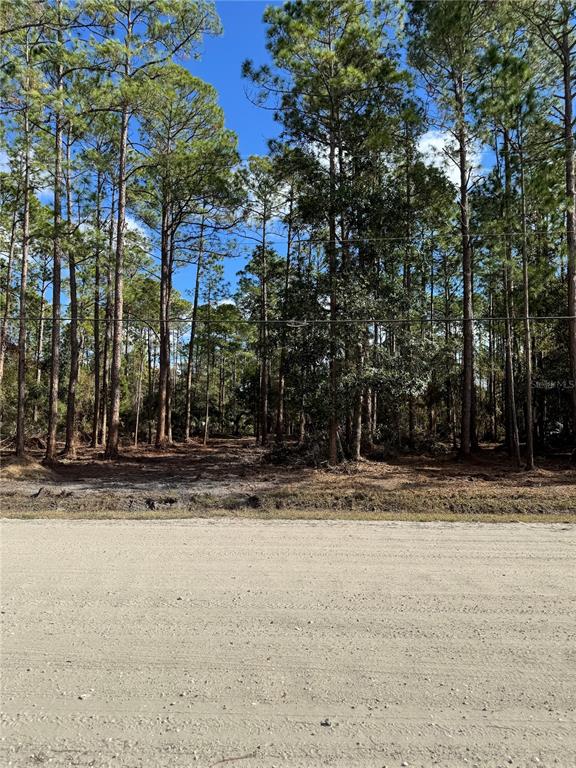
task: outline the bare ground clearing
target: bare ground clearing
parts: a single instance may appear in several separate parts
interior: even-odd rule
[[[131,521],[9,521],[2,522],[3,724],[1,765],[21,768],[34,765],[162,768],[225,765],[265,768],[440,766],[444,767],[576,766],[575,525],[507,525],[211,520],[135,522]]]
[[[151,518],[214,516],[370,519],[427,519],[522,520],[570,521],[576,519],[576,471],[567,461],[541,461],[539,469],[529,473],[514,471],[504,453],[494,448],[480,452],[471,463],[458,463],[449,457],[407,456],[389,462],[367,461],[334,469],[275,465],[265,462],[262,450],[254,448],[252,440],[214,440],[206,447],[195,442],[159,452],[148,448],[125,448],[121,459],[114,462],[104,461],[97,452],[83,448],[76,459],[63,461],[52,471],[40,465],[41,453],[32,454],[29,463],[14,465],[4,456],[0,486],[0,510],[4,517]]]

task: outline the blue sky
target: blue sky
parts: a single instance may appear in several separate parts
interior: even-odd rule
[[[223,32],[220,36],[208,37],[204,40],[201,59],[184,62],[190,71],[215,87],[220,105],[224,111],[226,126],[237,134],[240,157],[245,158],[252,154],[266,154],[268,140],[279,134],[279,126],[273,119],[272,112],[252,104],[246,94],[247,84],[241,76],[241,68],[244,61],[249,58],[257,65],[269,62],[270,58],[266,49],[266,27],[262,19],[266,7],[282,0],[216,0],[216,6],[222,22]],[[430,163],[445,166],[442,149],[446,142],[447,134],[439,130],[431,130],[422,137],[421,148]],[[188,267],[177,271],[174,280],[175,287],[185,298],[189,298],[188,290],[193,286],[195,267]],[[240,255],[225,260],[224,265],[225,278],[234,290],[236,282],[236,274],[245,264],[247,256]],[[484,152],[479,151],[477,160],[484,168],[493,164]],[[446,170],[450,176],[455,176],[456,168],[450,165]],[[51,200],[51,192],[46,191],[46,202]]]
[[[266,27],[262,20],[265,8],[278,0],[217,0],[216,6],[222,22],[223,32],[222,36],[205,38],[201,60],[189,62],[187,66],[192,73],[213,85],[218,93],[219,102],[224,111],[227,126],[237,134],[240,155],[245,158],[252,154],[266,154],[268,140],[278,134],[279,126],[273,119],[272,112],[252,104],[246,94],[247,83],[241,77],[241,65],[248,57],[257,65],[269,62],[270,58],[266,49]],[[421,149],[432,164],[443,168],[456,184],[458,180],[457,168],[451,164],[446,165],[443,149],[449,137],[443,130],[431,129],[421,139]],[[244,266],[246,257],[238,256],[224,261],[224,276],[234,289],[236,281],[236,272]],[[187,298],[186,291],[192,284],[194,276],[194,267],[180,270],[175,276],[175,285]],[[485,167],[492,165],[484,150],[478,147],[477,156],[472,160]]]
[[[270,61],[266,48],[266,28],[262,20],[264,9],[272,3],[262,0],[217,0],[216,6],[222,22],[223,35],[205,38],[201,60],[186,63],[191,72],[215,87],[218,93],[218,99],[225,115],[226,126],[237,134],[239,151],[242,159],[254,154],[266,154],[268,140],[278,134],[279,126],[274,121],[271,112],[256,106],[247,98],[245,90],[246,84],[241,75],[241,68],[244,61],[250,57],[257,65]],[[174,285],[187,298],[186,292],[193,284],[194,268],[190,267],[179,271],[175,276]],[[234,286],[237,271],[243,267],[246,258],[239,257],[224,261],[225,279]]]
[[[265,154],[267,150],[267,141],[278,133],[280,127],[274,121],[271,112],[256,106],[250,102],[245,93],[245,82],[241,76],[242,63],[249,57],[258,65],[270,60],[266,49],[266,28],[262,20],[264,9],[275,0],[217,0],[216,6],[222,22],[223,35],[205,38],[201,59],[183,62],[192,73],[214,86],[218,94],[218,99],[225,115],[226,126],[237,134],[240,155],[245,158],[252,154]],[[177,271],[174,280],[175,286],[185,298],[190,298],[189,292],[194,283],[195,267],[191,266]],[[245,264],[247,256],[240,256],[225,260],[224,267],[225,278],[234,290],[236,282],[236,274]],[[40,191],[39,197],[45,204],[52,204],[52,190],[48,188]],[[0,170],[7,169],[7,155],[0,149]],[[130,214],[127,219],[135,226],[140,226]]]
[[[267,140],[277,133],[279,127],[273,122],[272,113],[253,105],[245,95],[245,84],[241,77],[241,65],[248,58],[253,59],[256,65],[270,60],[265,47],[265,26],[262,21],[264,10],[271,3],[260,0],[217,0],[216,5],[224,30],[222,36],[206,38],[202,60],[189,63],[189,70],[214,86],[219,94],[219,100],[225,114],[227,127],[235,131],[239,139],[239,150],[243,157],[253,154],[264,154],[267,150]]]

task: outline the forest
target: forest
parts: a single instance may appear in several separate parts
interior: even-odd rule
[[[280,126],[265,155],[242,157],[214,87],[193,74],[205,40],[223,31],[215,3],[196,0],[0,0],[0,400],[2,449],[22,458],[34,449],[51,465],[89,446],[111,460],[133,445],[207,444],[217,436],[252,438],[281,462],[298,450],[330,465],[377,455],[434,450],[439,445],[466,460],[485,444],[500,444],[517,468],[533,469],[541,456],[572,453],[576,444],[576,191],[575,172],[576,10],[571,0],[290,0],[264,10],[268,60],[251,59],[248,39],[241,80],[247,97]]]

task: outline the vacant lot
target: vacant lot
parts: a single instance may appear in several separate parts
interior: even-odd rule
[[[539,468],[530,473],[514,470],[506,454],[498,447],[486,447],[470,461],[462,464],[449,455],[427,456],[402,456],[384,461],[365,461],[355,464],[346,463],[332,469],[321,463],[314,468],[293,454],[286,463],[276,464],[249,439],[212,440],[207,447],[194,442],[158,452],[148,447],[125,447],[119,461],[104,461],[98,452],[83,448],[75,460],[65,460],[50,470],[38,463],[43,454],[37,450],[27,461],[15,463],[5,454],[0,475],[0,511],[5,517],[100,518],[152,518],[218,516],[332,519],[380,519],[520,521],[576,522],[576,471],[568,456],[539,461]]]
[[[244,520],[128,521],[12,521],[2,522],[3,706],[2,765],[189,767],[218,765],[305,768],[324,766],[375,768],[402,766],[576,766],[575,526],[569,525],[501,525],[349,522],[289,522]]]

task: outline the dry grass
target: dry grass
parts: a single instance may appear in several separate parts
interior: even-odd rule
[[[278,519],[429,520],[576,522],[576,473],[567,460],[541,462],[540,468],[530,473],[514,471],[504,454],[495,449],[482,451],[472,462],[460,463],[449,457],[409,456],[390,462],[363,461],[334,469],[285,466],[278,467],[265,462],[262,451],[253,447],[248,440],[213,441],[207,448],[194,443],[161,452],[145,448],[128,449],[120,460],[106,463],[96,452],[84,450],[77,459],[60,463],[56,473],[33,460],[5,462],[0,489],[0,513],[3,517],[78,519],[171,519],[197,517],[232,517]]]
[[[36,459],[30,456],[26,456],[22,458],[10,457],[2,460],[0,464],[0,473],[4,481],[56,482],[59,477],[50,468],[43,465]]]
[[[255,495],[235,494],[224,496],[201,495],[177,498],[154,494],[144,495],[96,494],[80,498],[72,494],[42,494],[38,497],[24,500],[17,496],[3,497],[2,516],[10,518],[35,519],[120,519],[137,520],[221,517],[254,519],[343,520],[382,520],[518,522],[576,522],[576,494],[547,499],[535,497],[529,492],[508,496],[477,493],[466,498],[432,491],[388,491],[367,493],[351,490],[347,492],[313,491],[284,489]]]
[[[543,514],[531,513],[470,513],[466,514],[443,512],[411,512],[407,511],[395,513],[389,512],[375,513],[359,511],[348,513],[329,510],[285,510],[281,513],[268,513],[251,510],[232,511],[214,508],[209,510],[160,510],[140,511],[129,514],[124,510],[83,510],[73,515],[68,510],[23,511],[13,514],[2,513],[4,519],[34,520],[39,519],[66,520],[171,520],[218,518],[239,519],[298,520],[320,521],[325,520],[384,521],[442,522],[489,523],[547,523],[576,524],[576,513],[547,513]]]

